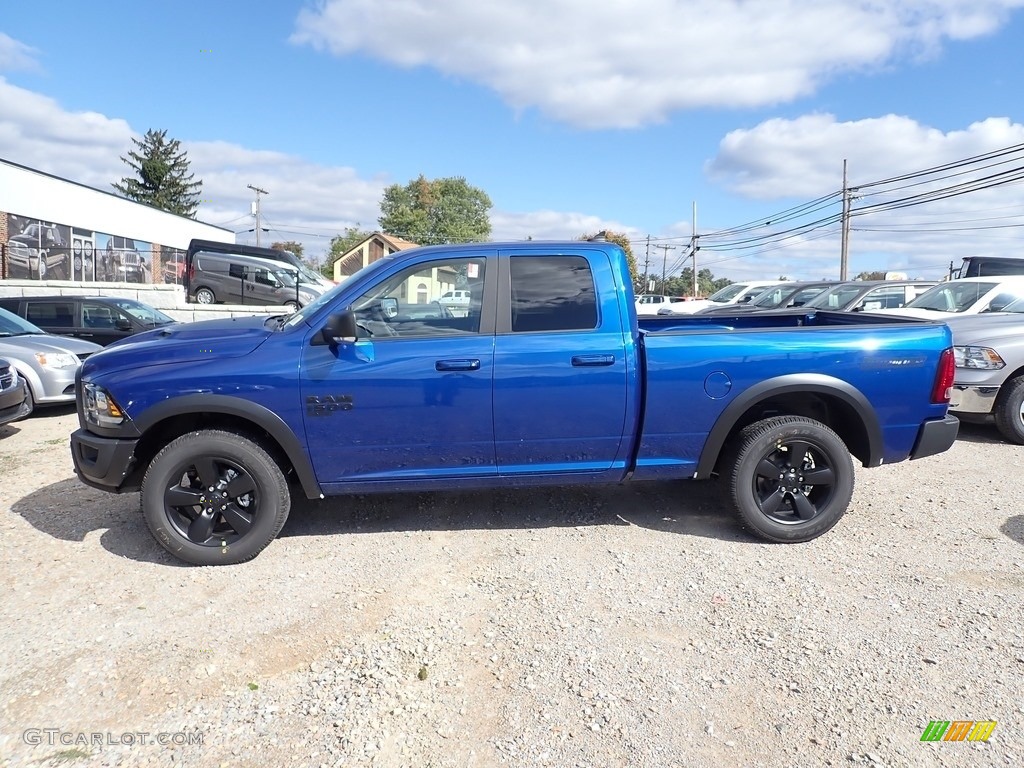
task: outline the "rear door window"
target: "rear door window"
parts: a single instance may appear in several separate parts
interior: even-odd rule
[[[26,319],[30,322],[41,327],[70,329],[76,327],[76,320],[75,303],[66,301],[48,301],[44,302],[27,302]]]
[[[510,261],[511,293],[511,328],[513,332],[528,332],[595,329],[599,323],[594,280],[589,264],[585,258],[577,256],[557,256],[547,257],[511,256]]]

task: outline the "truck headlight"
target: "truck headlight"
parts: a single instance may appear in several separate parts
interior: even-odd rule
[[[954,353],[955,364],[957,368],[984,370],[997,370],[1005,367],[1005,363],[995,350],[986,347],[966,346],[954,346]]]
[[[44,367],[52,369],[71,368],[79,366],[79,359],[74,354],[59,352],[48,352],[46,353],[36,353],[35,356],[39,364]]]
[[[124,423],[126,417],[121,409],[107,391],[100,386],[90,383],[83,383],[83,408],[86,421],[101,427],[114,427]]]

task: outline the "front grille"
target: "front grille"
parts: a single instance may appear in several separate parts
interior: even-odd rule
[[[15,376],[9,367],[0,368],[0,391],[9,389],[15,384]]]

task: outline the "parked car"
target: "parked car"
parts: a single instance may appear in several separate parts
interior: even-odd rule
[[[989,277],[1011,275],[1024,275],[1024,256],[985,256],[974,256],[964,257],[960,268],[956,274],[958,278],[975,277]]]
[[[808,302],[806,307],[836,311],[872,311],[893,309],[903,307],[937,284],[935,281],[884,280],[880,281],[855,281],[840,283],[823,292]]]
[[[27,225],[19,234],[9,238],[8,245],[8,264],[16,271],[23,271],[31,278],[46,279],[54,268],[60,269],[59,278],[69,279],[71,275],[71,260],[70,247],[56,225],[34,222]]]
[[[0,357],[6,358],[26,384],[26,400],[29,414],[38,406],[66,404],[75,402],[75,377],[82,361],[103,348],[99,345],[85,340],[48,334],[15,314],[0,308]]]
[[[712,314],[726,314],[738,312],[763,311],[803,306],[829,288],[835,285],[835,281],[820,281],[816,282],[801,282],[783,283],[767,288],[753,299],[744,304],[706,307],[695,313],[699,315]]]
[[[21,419],[30,414],[29,405],[26,401],[26,385],[12,364],[6,358],[0,358],[0,425]]]
[[[721,289],[706,299],[699,299],[682,302],[663,307],[658,310],[657,315],[694,314],[701,310],[709,307],[731,305],[735,306],[747,303],[758,297],[765,289],[778,285],[781,281],[750,281],[733,283]]]
[[[467,307],[471,301],[470,291],[467,289],[457,289],[443,293],[438,300],[439,304],[451,307]]]
[[[657,294],[643,294],[636,297],[635,304],[638,315],[648,315],[657,314],[658,310],[664,307],[689,300],[683,296],[669,296]]]
[[[325,292],[320,284],[307,281],[295,267],[285,262],[253,256],[218,253],[199,252],[192,257],[188,285],[194,301],[200,304],[229,303],[256,305],[285,305],[297,308],[307,305]]]
[[[104,346],[136,333],[172,324],[175,320],[162,312],[141,302],[129,298],[102,296],[26,296],[0,298],[0,307],[14,313],[48,333],[74,337],[97,343]]]
[[[993,422],[1003,437],[1013,443],[1024,444],[1024,299],[1010,303],[999,312],[972,316],[951,318],[946,321],[953,334],[956,371],[950,402],[951,412],[966,422]]]
[[[939,283],[901,308],[870,311],[896,315],[906,315],[930,319],[943,319],[958,315],[971,315],[986,312],[1000,312],[1011,302],[1024,297],[1024,275],[991,278],[979,277],[960,279]]]

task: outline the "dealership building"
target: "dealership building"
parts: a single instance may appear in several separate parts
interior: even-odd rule
[[[88,282],[181,283],[183,255],[193,237],[234,244],[236,238],[232,231],[132,201],[117,195],[55,176],[0,158],[0,279],[65,280]]]

